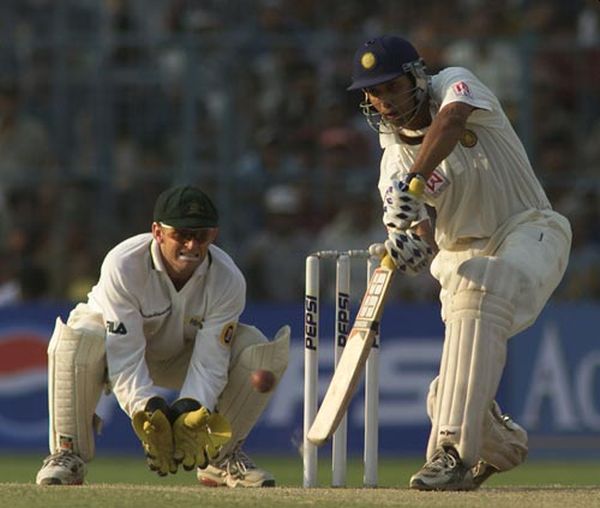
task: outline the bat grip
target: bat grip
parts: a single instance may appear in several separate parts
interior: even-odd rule
[[[421,197],[423,194],[425,189],[426,181],[425,177],[422,175],[415,172],[409,182],[409,187],[408,191],[412,194],[417,197]]]
[[[381,266],[388,269],[392,270],[396,270],[396,266],[389,254],[385,254],[381,260],[380,265]]]

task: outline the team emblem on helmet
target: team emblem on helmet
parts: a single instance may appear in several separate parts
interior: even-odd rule
[[[188,204],[188,206],[186,212],[187,215],[194,215],[198,214],[202,212],[204,207],[201,203],[197,202],[192,202]]]
[[[471,148],[477,144],[478,139],[477,135],[473,131],[469,129],[465,129],[460,139],[460,141],[461,145],[467,148]]]
[[[360,61],[362,66],[366,69],[370,69],[375,66],[376,62],[376,58],[374,54],[371,52],[367,52],[362,55],[362,56]]]

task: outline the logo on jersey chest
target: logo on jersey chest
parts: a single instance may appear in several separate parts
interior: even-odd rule
[[[232,322],[225,325],[222,330],[219,339],[222,344],[227,347],[231,347],[231,343],[236,329],[237,323]]]
[[[437,169],[435,169],[426,182],[426,186],[425,193],[430,196],[434,198],[439,196],[448,186],[451,182]]]
[[[460,143],[463,147],[470,148],[474,147],[478,143],[478,138],[475,132],[469,129],[465,129],[462,134],[460,139]]]
[[[124,335],[127,334],[127,330],[125,326],[122,322],[118,322],[108,321],[106,323],[106,328],[109,333]]]

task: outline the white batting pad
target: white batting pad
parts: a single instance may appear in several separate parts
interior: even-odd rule
[[[227,418],[232,427],[232,438],[222,449],[216,462],[220,461],[224,457],[240,442],[244,440],[256,423],[266,407],[287,367],[289,354],[290,326],[283,326],[277,333],[273,341],[269,341],[257,328],[242,324],[238,324],[232,347],[232,358],[228,382],[218,401],[217,406],[220,413]],[[250,382],[250,376],[253,371],[259,369],[264,369],[272,371],[276,379],[275,387],[267,393],[260,393],[253,388]]]
[[[505,419],[498,404],[494,401],[491,407],[485,414],[482,430],[482,442],[480,458],[493,466],[501,472],[507,471],[521,464],[526,458],[528,451],[528,439],[527,432],[519,425],[510,419]],[[437,397],[438,376],[430,384],[427,402],[427,413],[433,423],[436,418],[435,414]]]
[[[49,443],[51,454],[63,449],[70,449],[87,462],[94,458],[95,448],[93,430],[95,419],[94,412],[104,386],[106,377],[105,338],[104,333],[99,333],[86,329],[73,329],[57,318],[55,328],[48,347],[48,367]]]
[[[462,264],[454,281],[454,293],[446,310],[446,330],[441,362],[431,435],[428,446],[428,457],[432,456],[438,447],[447,444],[455,447],[466,466],[472,466],[479,460],[482,444],[482,429],[485,418],[495,396],[506,360],[506,345],[515,311],[512,301],[519,289],[520,275],[509,265],[496,257],[477,257]]]

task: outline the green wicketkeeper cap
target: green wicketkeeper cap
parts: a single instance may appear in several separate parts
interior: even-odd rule
[[[154,221],[176,228],[206,228],[218,226],[218,213],[216,207],[207,195],[197,187],[186,185],[171,188],[161,193],[156,201],[154,209]]]

